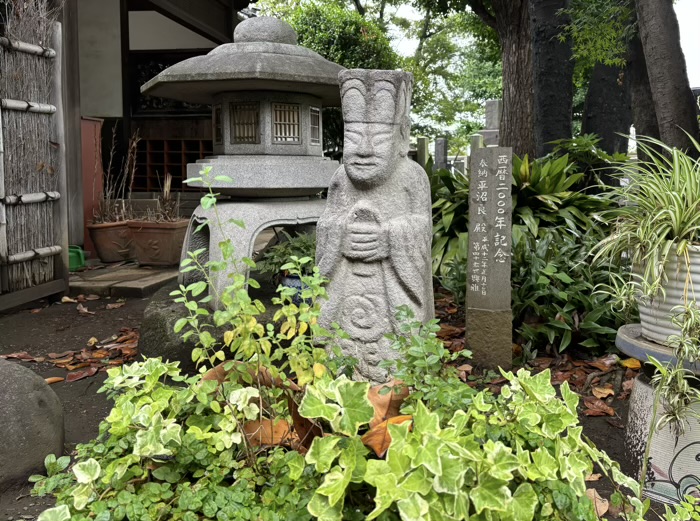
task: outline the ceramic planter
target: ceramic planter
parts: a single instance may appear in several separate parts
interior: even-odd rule
[[[124,261],[134,258],[134,251],[131,231],[126,221],[109,223],[93,224],[86,225],[98,256],[102,262],[108,263]]]
[[[690,264],[688,270],[685,259],[674,255],[669,257],[665,270],[667,279],[663,284],[665,295],[661,293],[655,298],[647,302],[640,300],[639,309],[643,336],[647,339],[660,344],[666,344],[670,335],[680,335],[680,330],[672,322],[673,308],[686,304],[684,295],[687,293],[689,301],[700,297],[700,246],[691,246],[688,250]]]
[[[653,434],[651,442],[645,486],[643,492],[645,496],[660,502],[670,504],[678,503],[688,494],[698,494],[700,489],[700,424],[697,418],[690,416],[683,435],[676,435],[668,425]],[[643,458],[650,428],[652,424],[652,415],[654,392],[645,375],[640,375],[635,381],[631,395],[628,421],[625,433],[625,439],[629,457],[637,466],[637,473],[641,472]],[[700,402],[693,406],[696,414],[700,413]],[[663,410],[663,403],[660,403],[657,414],[661,414]]]
[[[179,264],[182,247],[189,222],[187,219],[171,222],[129,221],[128,225],[133,237],[137,261],[141,265],[164,266],[171,266]]]
[[[309,287],[301,282],[301,278],[295,275],[285,275],[281,277],[280,284],[285,287],[292,288],[296,290],[296,294],[292,298],[292,302],[297,306],[301,304],[303,300],[301,295],[303,290]],[[307,303],[311,303],[308,300]]]

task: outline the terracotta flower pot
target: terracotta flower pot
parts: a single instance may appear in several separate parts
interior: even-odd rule
[[[124,261],[134,258],[134,249],[131,231],[126,221],[109,223],[93,224],[87,225],[92,242],[94,243],[97,254],[101,261],[107,263]]]
[[[128,225],[133,237],[137,261],[141,265],[170,266],[179,264],[182,247],[189,222],[187,219],[182,221],[168,222],[129,221]]]

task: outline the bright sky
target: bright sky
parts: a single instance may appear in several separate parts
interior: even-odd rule
[[[678,0],[675,6],[675,8],[680,27],[681,35],[681,42],[686,61],[690,85],[692,87],[700,87],[700,33],[698,30],[698,21],[700,21],[700,0]]]
[[[700,0],[677,0],[675,8],[681,31],[681,42],[688,72],[690,87],[700,87],[700,32],[697,25],[700,20]],[[417,42],[402,37],[395,33],[395,46],[402,55],[411,55],[414,51]],[[418,15],[411,6],[403,6],[397,14],[410,18],[414,18]]]

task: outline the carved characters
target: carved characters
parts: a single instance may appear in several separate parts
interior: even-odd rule
[[[408,157],[410,122],[409,118],[412,78],[410,73],[376,70],[346,70],[339,74],[345,130],[344,163],[335,173],[330,185],[327,204],[317,228],[317,261],[322,274],[330,279],[328,289],[329,299],[322,307],[322,325],[327,327],[336,322],[351,338],[340,342],[343,351],[359,360],[359,377],[375,381],[386,381],[387,373],[378,363],[397,356],[384,335],[399,331],[394,317],[397,306],[406,305],[413,311],[417,319],[426,322],[434,316],[430,255],[432,234],[430,189],[425,171]]]

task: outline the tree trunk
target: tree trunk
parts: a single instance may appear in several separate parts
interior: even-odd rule
[[[637,33],[628,45],[628,64],[627,69],[630,82],[632,113],[633,122],[636,136],[644,136],[660,139],[659,129],[650,85],[647,70],[642,44]],[[648,159],[640,155],[640,159]]]
[[[667,145],[689,150],[696,156],[697,152],[685,132],[696,138],[698,137],[698,122],[696,116],[694,101],[688,79],[685,59],[681,48],[679,27],[672,0],[636,0],[636,5],[640,37],[643,47],[651,91],[655,107],[660,137]]]
[[[528,0],[493,0],[496,27],[502,48],[503,86],[503,108],[500,131],[500,145],[512,147],[514,153],[522,157],[526,154],[533,158],[535,150],[534,132],[532,54]]]
[[[559,16],[559,10],[568,7],[569,0],[530,0],[529,12],[530,18],[533,61],[533,72],[534,110],[533,114],[535,153],[538,158],[550,153],[554,146],[550,144],[554,140],[572,138],[573,84],[574,63],[572,59],[572,40],[560,41],[561,27],[569,22],[568,17]]]
[[[589,86],[584,106],[582,129],[583,134],[596,133],[601,139],[599,145],[604,151],[610,154],[627,152],[628,138],[624,136],[629,135],[632,118],[630,99],[630,79],[627,75],[625,69],[598,63],[594,67],[590,77]]]

